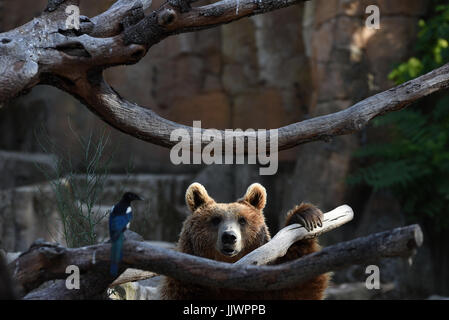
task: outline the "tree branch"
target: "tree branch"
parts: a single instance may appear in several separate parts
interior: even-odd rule
[[[106,283],[118,282],[125,272],[131,268],[153,271],[148,269],[143,269],[138,266],[126,265],[126,252],[124,248],[124,260],[121,266],[121,276],[115,280],[110,278],[107,267],[109,263],[108,248],[110,244],[74,249],[68,249],[53,243],[48,243],[38,239],[28,251],[22,254],[14,265],[14,274],[24,291],[28,292],[36,288],[43,283],[49,280],[66,278],[65,269],[68,265],[77,265],[81,271],[100,273],[102,278],[106,278]],[[294,242],[302,239],[314,237],[338,227],[352,219],[353,211],[349,206],[344,205],[324,214],[323,226],[309,232],[297,224],[290,225],[281,230],[266,244],[241,259],[242,262],[235,264],[265,264],[271,262],[284,255],[288,249]],[[127,231],[125,235],[127,241],[137,238],[135,233]],[[133,242],[136,246],[141,245],[145,247],[153,248],[153,246],[139,240]],[[136,254],[141,256],[140,249],[136,248],[130,251],[132,255]],[[105,261],[101,260],[97,250],[106,253]],[[69,252],[69,261],[62,260]],[[106,268],[99,272],[93,269],[100,268]],[[98,261],[103,261],[104,265],[100,265]],[[93,292],[92,288],[87,292]]]
[[[242,0],[236,1],[224,0],[205,6],[190,8],[191,0],[170,0],[145,18],[144,11],[151,4],[150,0],[119,0],[107,11],[91,19],[82,17],[80,30],[66,29],[65,22],[67,18],[65,7],[79,1],[55,0],[50,2],[47,10],[39,17],[23,26],[0,35],[0,102],[7,100],[39,84],[53,85],[76,97],[103,120],[117,129],[142,140],[170,148],[179,142],[170,140],[171,133],[177,129],[184,129],[193,137],[193,129],[162,118],[153,111],[125,100],[103,80],[102,71],[111,66],[136,63],[146,54],[150,46],[173,34],[208,28],[249,16],[296,4],[303,0]],[[334,136],[349,134],[363,129],[374,117],[403,108],[423,97],[449,87],[449,66],[448,64],[425,75],[366,99],[342,111],[291,124],[269,132],[265,142],[269,149],[272,135],[277,134],[278,150],[285,150],[310,141],[327,140]],[[246,154],[249,142],[257,142],[257,133],[236,133],[234,138],[243,145]],[[213,138],[202,139],[202,147],[208,145]],[[225,132],[219,131],[223,140]],[[189,147],[193,150],[193,140]]]
[[[144,271],[137,269],[128,268],[125,272],[121,274],[118,278],[114,280],[114,282],[109,285],[109,288],[112,288],[116,286],[130,282],[134,282],[136,281],[145,280],[159,275],[155,273],[148,271]]]
[[[236,2],[225,0],[207,6],[189,9],[190,0],[171,0],[145,18],[144,12],[151,4],[152,0],[118,0],[107,11],[93,18],[81,17],[79,30],[70,28],[66,24],[69,15],[64,11],[70,5],[79,5],[79,0],[49,0],[47,7],[41,16],[16,29],[0,34],[0,103],[9,100],[39,84],[52,84],[48,77],[57,77],[74,86],[78,79],[93,71],[100,72],[104,69],[111,66],[136,63],[145,55],[150,47],[164,38],[173,34],[207,28],[247,16],[268,11],[295,4],[302,1],[261,0],[252,5],[246,0],[240,0],[243,9],[237,14]],[[236,14],[231,14],[235,8]]]
[[[362,130],[372,119],[383,114],[401,109],[426,96],[449,87],[449,63],[427,74],[398,86],[368,98],[342,111],[306,120],[285,126],[278,129],[278,150],[285,150],[304,143],[320,140],[328,141],[331,137],[349,134]],[[193,128],[175,123],[161,117],[151,110],[137,105],[128,101],[115,92],[100,76],[95,82],[85,80],[81,86],[81,80],[77,87],[63,87],[61,88],[76,96],[103,120],[115,128],[136,138],[169,148],[177,144],[178,140],[171,141],[170,136],[174,130],[183,129],[192,137],[193,137]],[[244,133],[235,132],[235,139],[243,144],[246,152],[250,140],[257,145],[257,133]],[[203,137],[202,148],[211,143],[212,139]],[[266,138],[266,145],[269,149],[272,130]],[[219,131],[223,142],[225,137],[224,131]],[[193,149],[193,138],[190,143],[190,149]],[[222,148],[223,153],[226,148]]]
[[[315,228],[313,231],[308,231],[302,226],[298,224],[292,224],[282,229],[266,244],[243,257],[234,264],[236,265],[265,265],[285,255],[292,244],[300,240],[313,238],[332,230],[352,220],[353,218],[353,209],[345,204],[325,214],[322,227]]]
[[[281,230],[265,245],[255,250],[238,261],[233,265],[263,265],[276,260],[279,257],[284,256],[288,249],[294,242],[307,238],[315,237],[336,228],[353,219],[353,211],[349,206],[345,205],[337,208],[325,214],[325,218],[322,226],[308,233],[305,228],[296,224],[291,225]],[[87,282],[84,278],[83,287],[90,289],[79,292],[73,292],[73,290],[66,290],[64,281],[60,281],[55,283],[43,290],[36,291],[26,295],[25,299],[81,299],[85,298],[90,299],[89,293],[94,292],[100,292],[104,291],[104,283],[110,281],[100,282],[97,281],[92,284],[90,270]],[[107,287],[111,288],[121,284],[147,279],[158,275],[153,272],[136,269],[128,268],[116,279]]]
[[[119,1],[109,10],[91,21],[85,17],[80,18],[80,30],[70,29],[66,24],[69,15],[64,11],[70,5],[78,5],[79,1],[69,0],[51,0],[43,14],[24,25],[13,30],[0,34],[0,102],[4,102],[30,89],[38,84],[47,83],[48,77],[57,77],[74,86],[78,78],[86,75],[93,69],[101,70],[109,66],[115,65],[135,63],[147,53],[145,47],[140,45],[124,45],[122,37],[113,35],[124,25],[129,27],[143,17],[143,11],[152,1],[143,1],[144,6],[138,1],[123,0]]]
[[[152,0],[119,0],[112,5],[107,11],[91,19],[94,27],[89,33],[90,36],[95,37],[109,37],[118,35],[122,32],[124,27],[128,27],[131,24],[144,18],[144,10],[150,7],[152,3]]]
[[[200,7],[190,8],[191,0],[170,0],[150,15],[131,28],[127,29],[124,34],[125,42],[144,45],[150,47],[171,35],[188,32],[197,31],[232,22],[247,17],[272,11],[307,1],[309,0],[241,0],[237,1],[233,0],[224,0]]]
[[[124,255],[120,268],[121,274],[128,268],[135,268],[162,274],[185,281],[207,286],[245,290],[268,290],[292,287],[320,274],[354,264],[373,262],[383,257],[403,256],[409,258],[422,243],[422,233],[418,225],[413,225],[330,246],[320,251],[288,263],[274,266],[260,266],[224,263],[161,248],[144,242],[126,241],[123,248]],[[35,244],[10,265],[14,272],[14,277],[27,293],[41,284],[49,280],[66,278],[65,270],[68,265],[77,265],[81,273],[81,290],[67,290],[63,282],[58,282],[49,288],[28,294],[25,298],[36,299],[42,296],[47,297],[70,298],[92,296],[100,296],[113,281],[108,272],[110,245],[104,244],[72,249],[66,248],[53,244],[40,242]],[[257,263],[263,263],[280,256],[269,252],[273,251],[269,243],[257,250],[265,247],[271,258]],[[353,212],[344,206],[331,212],[334,217],[338,217],[335,212],[345,212],[348,218]],[[306,237],[315,236],[319,233],[331,229],[326,225],[314,235],[301,232]],[[332,222],[338,225],[342,223],[337,219]],[[246,258],[247,262],[255,261],[254,258]],[[285,252],[285,248],[279,248],[278,252]],[[274,241],[280,238],[275,236]]]

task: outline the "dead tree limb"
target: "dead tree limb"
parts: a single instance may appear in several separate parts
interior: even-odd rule
[[[412,225],[327,247],[321,251],[282,265],[270,266],[261,266],[224,263],[185,254],[137,241],[126,241],[124,245],[124,255],[119,272],[123,272],[128,268],[135,268],[162,274],[185,281],[208,286],[246,290],[264,290],[279,289],[293,286],[320,274],[354,264],[374,262],[383,257],[392,257],[396,256],[409,257],[422,243],[422,233],[418,225]],[[31,293],[24,298],[29,299],[38,299],[42,297],[46,299],[70,299],[101,295],[113,281],[108,272],[109,264],[110,244],[105,244],[73,249],[66,248],[53,244],[39,242],[35,244],[10,265],[16,279],[27,293],[47,281],[57,279],[64,279],[68,276],[65,272],[67,265],[75,265],[80,268],[82,290],[67,290],[63,281],[41,291]],[[269,255],[274,259],[281,254],[273,254],[268,243]],[[285,252],[285,248],[279,248],[279,252]],[[267,258],[262,262],[269,262]]]
[[[97,248],[89,249],[90,254],[92,254],[90,262],[80,256],[77,258],[77,254],[84,253],[86,248],[93,248],[91,247],[86,247],[75,249],[66,248],[54,243],[48,243],[41,240],[36,240],[31,246],[29,250],[21,255],[14,266],[14,274],[16,278],[22,286],[25,292],[32,290],[48,280],[58,279],[62,274],[62,278],[66,278],[65,269],[68,265],[85,266],[87,262],[97,266],[98,255],[97,254]],[[344,205],[324,214],[324,222],[322,227],[317,228],[310,232],[296,224],[288,226],[278,232],[271,241],[254,251],[255,255],[251,253],[243,258],[243,264],[256,264],[260,265],[268,263],[275,260],[279,257],[285,255],[289,247],[296,241],[306,238],[310,238],[331,230],[351,220],[353,216],[353,211],[349,206]],[[139,243],[146,247],[151,246],[147,243],[143,242],[141,237],[134,232],[126,231],[125,236],[126,240],[138,240],[134,243]],[[53,260],[61,258],[68,249],[68,251],[77,250],[81,253],[73,253],[69,261],[58,263],[55,267]],[[119,281],[124,271],[133,267],[122,264],[123,270],[120,270],[121,276],[115,280],[108,277],[105,279],[110,283]],[[106,275],[110,274],[106,268],[103,273]],[[71,259],[78,259],[79,257],[80,261],[72,261]],[[98,248],[105,249],[100,244]],[[86,268],[87,271],[90,272],[90,268]],[[106,256],[106,261],[110,258]],[[36,259],[40,263],[35,263]]]
[[[76,289],[68,290],[66,286],[66,280],[57,280],[51,283],[43,289],[39,289],[31,292],[24,296],[22,300],[105,300],[107,297],[107,292],[106,290],[111,280],[108,275],[108,270],[104,270],[103,277],[97,274],[98,270],[87,272],[80,277],[80,289]]]
[[[273,261],[284,255],[293,243],[302,239],[315,237],[338,227],[352,220],[353,216],[353,211],[349,206],[344,205],[324,214],[323,226],[317,228],[310,232],[303,227],[297,224],[289,225],[281,230],[265,245],[255,250],[238,261],[234,264],[243,265],[247,264],[258,265],[263,265]],[[90,274],[83,282],[83,286],[90,289],[79,292],[71,290],[66,290],[64,281],[56,282],[47,288],[26,295],[25,299],[82,299],[87,296],[92,292],[102,292],[104,284],[110,281],[107,276],[104,282],[94,282],[94,286],[99,286],[97,290],[92,288],[91,277]],[[128,268],[116,279],[107,287],[111,288],[124,283],[146,279],[157,275],[156,273],[137,269]]]
[[[204,6],[192,8],[189,4],[195,1],[189,0],[170,0],[158,9],[124,32],[125,43],[141,44],[150,47],[171,35],[188,32],[198,31],[238,20],[242,18],[264,13],[297,4],[309,0],[241,0],[237,1],[233,0],[223,0]]]
[[[103,300],[106,298],[106,289],[122,284],[135,281],[146,279],[156,275],[155,273],[139,270],[134,273],[128,271],[133,269],[127,269],[122,275],[111,283],[111,278],[107,275],[109,270],[104,270],[103,275],[98,275],[96,270],[89,271],[85,274],[83,274],[80,280],[80,290],[67,290],[65,280],[56,280],[44,289],[38,289],[27,294],[23,299],[28,300],[92,300],[96,299]],[[127,277],[123,277],[126,273]]]
[[[121,274],[118,278],[114,280],[114,282],[109,285],[109,288],[112,288],[116,286],[130,282],[134,282],[142,280],[145,280],[159,275],[155,273],[148,271],[144,271],[137,269],[128,268],[125,272]]]
[[[323,226],[317,228],[312,231],[308,231],[302,226],[298,224],[292,224],[282,229],[266,244],[243,257],[234,264],[236,265],[265,265],[285,255],[292,244],[300,240],[313,238],[332,230],[352,220],[353,218],[353,212],[352,208],[346,205],[344,205],[324,214]]]
[[[249,291],[282,289],[299,284],[322,273],[340,269],[353,264],[374,263],[384,257],[410,257],[422,243],[422,233],[418,225],[412,225],[329,246],[320,251],[286,264],[271,266],[234,265],[210,260],[156,247],[133,241],[127,242],[124,247],[124,259],[122,268],[133,267],[143,270],[149,270],[185,281],[207,286],[222,288],[229,288]],[[80,263],[80,269],[88,273],[84,281],[81,274],[83,288],[81,297],[86,299],[86,292],[91,296],[99,296],[108,286],[108,281],[104,281],[109,277],[107,271],[109,264],[109,246],[104,245],[74,249],[66,249],[61,252],[61,257],[54,259],[32,257],[32,262],[46,264],[40,272],[45,273],[45,277],[40,277],[41,282],[44,278],[62,278],[67,276],[60,272],[69,263],[73,264]],[[55,288],[50,288],[28,295],[24,299],[80,299],[78,290],[67,290],[62,280]],[[31,274],[26,277],[30,280],[37,275],[35,271],[31,270]],[[41,254],[45,255],[46,247],[41,245]],[[97,260],[95,265],[91,263],[94,253]],[[23,273],[28,267],[22,266]]]
[[[139,106],[123,98],[104,81],[102,71],[111,66],[136,63],[145,55],[151,46],[171,35],[199,30],[300,3],[306,0],[224,0],[200,7],[190,7],[191,0],[170,0],[146,17],[143,11],[151,5],[151,0],[119,0],[109,10],[93,18],[82,17],[79,30],[67,29],[65,23],[67,17],[65,7],[80,1],[67,0],[63,1],[50,1],[46,11],[39,17],[19,28],[0,34],[0,102],[8,100],[39,84],[49,84],[64,90],[78,99],[104,121],[118,130],[142,140],[166,147],[173,147],[178,141],[170,141],[170,134],[177,129],[184,129],[192,135],[192,127],[184,126],[163,118],[147,107]],[[281,127],[278,131],[278,150],[284,150],[310,141],[327,140],[334,136],[349,134],[363,129],[370,120],[385,113],[401,109],[421,98],[449,87],[449,63],[418,78],[368,98],[340,112],[314,118]],[[236,140],[253,140],[258,138],[253,134],[244,133],[237,136]],[[211,142],[210,138],[202,141],[203,147]],[[266,137],[266,146],[270,146],[270,136]],[[246,153],[248,144],[244,144]]]

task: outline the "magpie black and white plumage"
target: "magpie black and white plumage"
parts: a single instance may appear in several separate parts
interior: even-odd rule
[[[134,193],[130,192],[126,192],[118,203],[112,207],[109,218],[109,229],[111,245],[111,257],[110,274],[115,277],[117,276],[118,272],[118,267],[119,263],[122,259],[123,254],[122,249],[124,238],[124,232],[129,226],[133,216],[131,206],[131,202],[137,200],[143,200],[141,197]]]

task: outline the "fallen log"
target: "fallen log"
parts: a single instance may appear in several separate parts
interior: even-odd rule
[[[419,225],[411,225],[328,246],[322,250],[288,263],[272,266],[259,265],[275,260],[281,253],[286,251],[285,247],[274,250],[271,241],[257,250],[258,252],[241,259],[246,259],[246,263],[228,264],[165,249],[148,243],[136,241],[125,241],[123,249],[123,260],[120,266],[121,274],[128,268],[135,268],[169,276],[178,279],[202,285],[251,291],[279,289],[295,286],[322,273],[340,269],[353,264],[372,263],[384,257],[411,257],[424,240]],[[80,269],[81,290],[67,290],[63,281],[42,290],[30,293],[24,299],[83,299],[101,296],[114,280],[108,275],[109,264],[110,244],[102,244],[79,248],[67,248],[54,244],[43,242],[38,242],[9,265],[14,270],[13,275],[27,293],[49,280],[64,279],[69,275],[65,273],[67,266],[74,265]],[[324,214],[327,223],[313,234],[298,232],[300,228],[290,226],[280,232],[286,235],[272,238],[276,242],[280,238],[286,247],[299,235],[294,233],[301,233],[306,237],[315,236],[331,229],[331,225],[341,225],[342,221],[335,213],[345,212],[345,219],[351,218],[352,210],[348,207],[342,206],[330,212],[339,219],[327,219],[328,213]],[[265,246],[268,258],[257,258],[261,256]]]

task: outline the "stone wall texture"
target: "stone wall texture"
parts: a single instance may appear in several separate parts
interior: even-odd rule
[[[312,117],[342,110],[362,99],[394,86],[386,77],[395,64],[410,56],[417,31],[417,22],[430,8],[427,0],[313,0],[274,12],[245,19],[204,31],[173,36],[154,46],[137,65],[116,67],[106,71],[106,78],[117,91],[130,100],[147,107],[170,120],[189,125],[195,120],[202,120],[202,128],[275,128]],[[390,195],[377,194],[363,188],[349,189],[344,180],[354,167],[352,154],[360,145],[382,133],[369,129],[354,135],[337,137],[328,142],[311,143],[280,153],[279,173],[274,176],[259,176],[257,166],[237,165],[221,166],[171,165],[169,150],[140,141],[107,127],[75,99],[52,87],[38,86],[26,95],[0,107],[0,149],[8,152],[0,154],[0,171],[16,166],[29,175],[28,180],[11,177],[1,183],[0,224],[0,239],[9,251],[24,250],[36,236],[43,236],[43,231],[35,221],[39,221],[39,211],[32,208],[44,203],[31,193],[29,184],[44,180],[41,176],[21,162],[13,165],[18,153],[39,153],[40,128],[45,128],[54,143],[76,153],[80,151],[76,138],[68,127],[82,136],[103,127],[111,133],[111,148],[118,149],[111,168],[116,174],[123,174],[132,157],[136,176],[128,186],[155,193],[150,196],[156,216],[152,222],[155,228],[143,229],[144,223],[137,223],[146,239],[172,241],[177,238],[185,212],[183,191],[189,182],[200,181],[218,201],[232,201],[241,196],[252,182],[262,182],[268,190],[267,220],[273,234],[281,225],[285,212],[300,201],[308,201],[318,204],[325,212],[345,202],[354,208],[356,216],[352,223],[323,237],[322,244],[329,244],[405,224],[404,217],[399,206]],[[438,288],[432,265],[446,263],[449,273],[448,257],[439,261],[429,257],[432,244],[426,243],[413,266],[397,261],[386,261],[384,282],[393,283],[398,290],[389,291],[390,297],[421,297],[436,293],[448,296],[449,284]],[[28,21],[45,7],[46,0],[2,0],[0,10],[0,30],[7,30]],[[373,4],[380,6],[381,26],[378,30],[365,27],[366,7]],[[82,1],[81,14],[92,16],[107,8],[113,0]],[[335,274],[336,282],[363,281],[363,265]],[[121,176],[114,176],[105,195],[107,205],[112,204],[118,196],[118,181]],[[152,6],[157,8],[163,1],[155,0]],[[24,198],[18,208],[16,197]],[[430,281],[422,281],[423,273]]]

